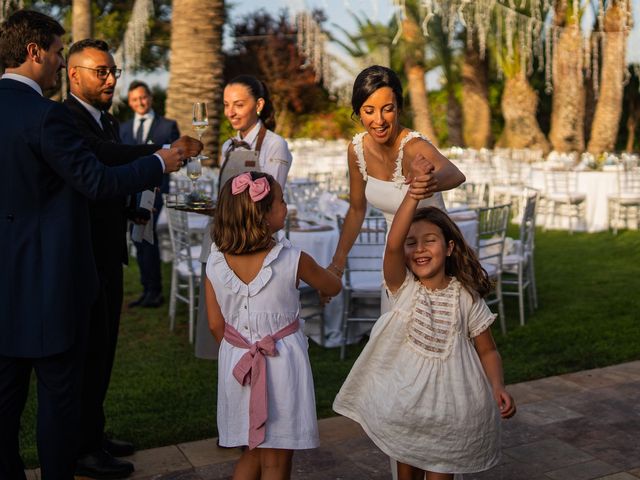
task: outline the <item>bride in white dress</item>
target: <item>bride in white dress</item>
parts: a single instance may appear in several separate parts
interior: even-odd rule
[[[421,199],[420,207],[433,205],[445,210],[445,206],[440,192],[454,188],[466,181],[461,171],[437,150],[425,136],[400,125],[399,117],[403,104],[403,95],[400,80],[392,70],[381,66],[371,66],[362,71],[357,77],[354,83],[351,102],[354,113],[360,120],[366,131],[356,135],[348,147],[348,160],[350,184],[350,205],[333,259],[329,267],[340,276],[343,272],[347,257],[362,226],[367,210],[367,202],[384,213],[388,227],[407,190],[417,199]],[[415,179],[410,170],[411,162],[420,153],[431,165],[430,173]],[[410,185],[406,183],[408,177],[413,179]],[[383,304],[383,312],[387,310]]]

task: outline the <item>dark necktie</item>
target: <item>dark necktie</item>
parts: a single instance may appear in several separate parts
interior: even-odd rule
[[[251,146],[246,141],[239,139],[236,137],[232,137],[231,140],[231,144],[229,147],[230,150],[234,150],[240,148],[251,150]]]
[[[102,128],[105,134],[105,137],[111,140],[115,140],[114,132],[113,129],[112,125],[110,121],[104,112],[101,112],[100,118],[100,122],[102,126]]]
[[[136,130],[136,135],[135,140],[137,144],[142,144],[143,142],[143,138],[144,130],[143,126],[146,119],[144,117],[140,119],[137,131]]]

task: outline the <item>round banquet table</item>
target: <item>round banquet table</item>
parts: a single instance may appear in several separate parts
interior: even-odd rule
[[[608,212],[608,196],[617,194],[617,172],[613,171],[597,171],[585,170],[577,172],[577,188],[579,192],[586,194],[586,225],[579,225],[577,230],[585,230],[589,232],[606,231],[609,225]],[[532,168],[529,177],[529,185],[544,192],[545,187],[544,170],[537,168]],[[568,221],[566,226],[562,224],[563,227],[568,228]],[[544,222],[539,222],[541,226]]]

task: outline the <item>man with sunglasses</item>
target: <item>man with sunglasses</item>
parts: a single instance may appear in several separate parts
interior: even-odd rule
[[[127,197],[91,202],[90,211],[92,245],[100,282],[100,296],[92,308],[82,396],[82,415],[79,456],[75,475],[97,478],[124,478],[134,471],[133,463],[114,457],[131,455],[135,451],[131,443],[110,439],[105,436],[105,417],[103,405],[108,388],[115,355],[123,297],[122,265],[128,263],[126,240],[127,219],[133,219]],[[71,93],[65,103],[75,118],[79,131],[101,162],[107,165],[127,164],[138,157],[156,151],[161,145],[123,145],[120,138],[118,121],[107,112],[111,106],[115,87],[121,71],[116,65],[106,42],[93,39],[87,39],[74,43],[69,50],[67,68]],[[183,136],[172,145],[182,147],[186,155],[196,154],[202,147],[199,141]]]

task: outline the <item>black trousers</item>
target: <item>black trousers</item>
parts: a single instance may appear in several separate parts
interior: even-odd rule
[[[123,280],[122,263],[113,261],[114,265],[98,265],[98,271],[100,279],[100,289],[98,298],[91,311],[87,349],[84,361],[85,367],[82,385],[81,405],[80,444],[79,456],[90,453],[102,448],[105,424],[104,403],[109,385],[114,361],[120,322],[123,294]]]
[[[156,226],[159,213],[155,212],[154,217],[154,243],[153,245],[145,241],[139,242],[134,242],[136,249],[136,255],[140,273],[140,280],[143,287],[144,294],[157,295],[162,293],[161,261]],[[157,212],[160,210],[156,206]],[[161,209],[162,203],[159,204]]]
[[[48,357],[40,358],[20,358],[0,356],[0,480],[25,480],[24,465],[19,453],[19,439],[20,419],[26,403],[32,369],[37,375],[37,444],[42,480],[73,480],[78,449],[78,436],[80,413],[80,398],[82,374],[86,343],[86,325],[82,325],[77,332],[76,342],[68,351]]]

